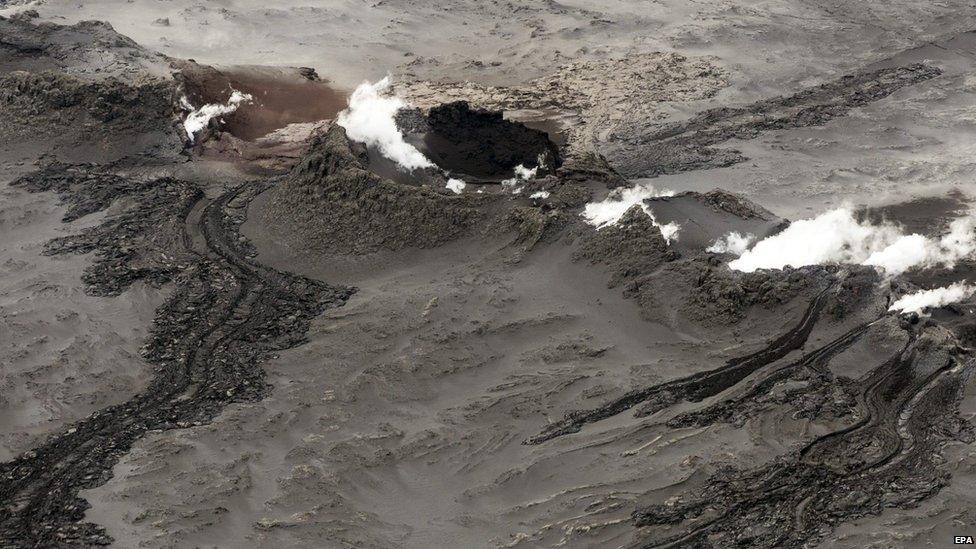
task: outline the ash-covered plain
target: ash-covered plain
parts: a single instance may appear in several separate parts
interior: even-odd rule
[[[968,3],[706,2],[330,2],[128,2],[41,0],[0,4],[0,547],[625,547],[943,547],[976,534],[976,164],[976,11]]]

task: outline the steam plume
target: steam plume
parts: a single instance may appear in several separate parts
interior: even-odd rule
[[[512,194],[520,194],[523,188],[520,184],[522,182],[534,178],[538,172],[538,167],[530,169],[525,167],[522,163],[514,167],[514,177],[501,182],[502,186],[512,188]]]
[[[587,204],[582,214],[586,221],[599,229],[616,224],[623,215],[633,206],[639,204],[643,210],[651,219],[653,224],[661,231],[662,235],[669,243],[677,238],[680,226],[674,222],[663,224],[658,223],[652,211],[644,202],[645,199],[662,196],[673,196],[674,191],[658,191],[650,185],[637,185],[629,188],[619,188],[612,191],[605,200]]]
[[[814,218],[795,222],[782,232],[758,242],[750,249],[742,251],[739,258],[729,263],[732,269],[749,272],[764,268],[779,269],[788,265],[799,266],[830,263],[843,263],[869,265],[881,268],[889,275],[897,275],[913,267],[952,266],[961,259],[972,256],[976,250],[976,219],[970,215],[956,219],[951,223],[949,233],[939,239],[935,239],[916,234],[904,234],[899,227],[888,223],[876,224],[857,220],[850,208],[838,208],[824,213]]]
[[[397,163],[400,168],[407,171],[435,166],[434,164],[412,145],[406,142],[395,121],[395,114],[407,104],[400,97],[388,97],[380,94],[390,86],[390,78],[386,77],[374,84],[365,81],[354,91],[349,100],[349,107],[338,114],[337,123],[346,129],[347,136],[351,139],[376,148],[384,156]]]
[[[751,234],[743,235],[737,232],[731,232],[723,238],[718,239],[716,242],[706,249],[707,252],[718,253],[728,253],[740,256],[744,254],[755,237]]]
[[[213,103],[215,104],[206,104],[195,110],[185,96],[181,98],[181,103],[184,108],[191,111],[184,120],[183,124],[190,142],[194,142],[195,134],[202,130],[209,122],[213,118],[235,112],[240,105],[253,99],[251,95],[234,90],[226,104]]]
[[[466,186],[466,184],[462,179],[451,178],[447,181],[446,188],[457,194],[461,194]]]
[[[912,312],[920,313],[927,308],[939,307],[964,300],[976,293],[976,286],[969,285],[964,282],[958,282],[945,287],[937,288],[906,295],[897,300],[889,307],[889,311]]]

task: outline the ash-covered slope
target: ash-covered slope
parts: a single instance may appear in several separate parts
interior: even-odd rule
[[[423,248],[442,244],[464,233],[483,216],[475,207],[489,202],[490,198],[473,195],[457,196],[425,186],[412,186],[385,179],[368,170],[365,147],[350,142],[341,126],[333,125],[325,135],[316,139],[305,157],[272,191],[271,205],[264,218],[270,229],[280,233],[295,246],[309,247],[327,253],[364,253],[380,249]]]
[[[654,197],[648,201],[648,206],[659,223],[664,224],[674,223],[681,227],[680,237],[673,244],[677,249],[688,252],[693,251],[701,252],[732,232],[761,239],[774,234],[786,226],[788,222],[757,204],[742,197],[719,189],[705,193],[689,192],[680,193],[674,196]]]

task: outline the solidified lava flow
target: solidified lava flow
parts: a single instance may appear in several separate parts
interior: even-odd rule
[[[112,541],[98,526],[81,522],[88,503],[77,496],[80,490],[101,485],[111,477],[113,466],[146,431],[190,427],[209,421],[229,403],[258,400],[268,391],[260,364],[275,352],[301,343],[311,319],[325,308],[340,306],[353,291],[263,267],[249,259],[251,252],[236,233],[249,201],[264,188],[258,185],[237,187],[210,201],[197,188],[172,178],[140,182],[85,167],[60,166],[27,176],[14,183],[34,192],[55,190],[77,210],[91,213],[107,206],[98,197],[129,198],[138,206],[78,235],[63,237],[48,243],[45,254],[95,252],[95,264],[83,274],[91,294],[116,295],[137,279],[156,284],[174,282],[177,289],[158,311],[142,356],[157,369],[148,389],[126,402],[98,411],[0,468],[0,500],[7,502],[0,512],[0,539],[4,546],[100,545]]]
[[[723,470],[712,476],[699,494],[672,506],[658,505],[638,509],[633,516],[636,525],[647,529],[639,547],[701,547],[719,544],[773,547],[801,547],[821,538],[836,524],[879,512],[884,508],[911,506],[939,491],[948,482],[948,476],[940,467],[939,448],[968,428],[959,417],[945,411],[960,399],[963,384],[976,363],[968,352],[943,352],[934,341],[946,336],[937,329],[919,330],[905,348],[858,380],[857,407],[860,419],[851,425],[815,438],[800,449],[753,470]]]
[[[827,290],[823,290],[810,304],[797,325],[777,338],[763,349],[752,354],[731,360],[723,367],[651,387],[637,389],[614,401],[592,410],[572,413],[561,421],[550,424],[543,432],[527,441],[532,444],[538,444],[554,438],[579,431],[583,425],[605,419],[641,404],[638,415],[649,415],[682,400],[697,402],[720,393],[739,382],[757,370],[781,359],[789,353],[800,348],[804,345],[820,314],[827,296]]]
[[[579,431],[585,424],[600,421],[644,403],[637,413],[638,417],[662,411],[680,401],[697,402],[732,389],[751,376],[751,384],[736,397],[716,401],[697,410],[676,415],[666,422],[668,428],[699,427],[721,422],[740,424],[759,410],[777,383],[794,379],[808,384],[783,397],[798,413],[840,417],[850,423],[812,439],[798,449],[755,469],[722,468],[708,478],[699,494],[685,494],[678,503],[640,507],[632,515],[634,524],[641,530],[634,547],[712,547],[719,546],[802,547],[822,538],[837,524],[881,512],[884,508],[912,506],[936,493],[949,482],[939,452],[947,441],[973,439],[972,427],[957,414],[957,404],[976,364],[970,350],[956,346],[955,336],[939,326],[902,323],[911,336],[905,347],[857,379],[836,378],[827,368],[832,358],[857,342],[873,323],[861,324],[828,343],[804,353],[798,360],[781,361],[790,351],[802,349],[824,306],[829,287],[814,298],[798,324],[759,352],[729,361],[724,367],[632,392],[593,410],[572,413],[526,442],[536,444]],[[826,395],[834,384],[850,395],[849,408],[833,412],[823,408],[822,400],[815,410],[802,410],[805,395]]]
[[[823,125],[833,119],[846,115],[851,109],[880,100],[903,88],[935,78],[943,73],[938,67],[918,63],[910,65],[886,68],[850,74],[813,88],[809,88],[790,96],[772,98],[741,107],[724,107],[701,112],[686,121],[666,125],[657,131],[635,136],[617,160],[624,174],[636,177],[652,177],[687,171],[730,166],[746,160],[741,153],[733,149],[717,149],[713,146],[732,139],[750,139],[765,131]]]

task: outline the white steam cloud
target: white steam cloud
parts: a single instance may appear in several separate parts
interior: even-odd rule
[[[447,181],[446,188],[457,194],[461,194],[466,186],[466,184],[463,180],[451,178]]]
[[[352,94],[349,100],[349,107],[340,113],[337,118],[337,123],[345,129],[348,137],[353,140],[374,147],[383,155],[393,161],[403,170],[410,171],[420,168],[434,167],[434,164],[412,145],[406,142],[395,121],[395,114],[407,104],[400,98],[393,96],[383,96],[382,92],[390,86],[390,78],[386,77],[374,84],[364,81]]]
[[[742,251],[739,258],[728,264],[733,269],[750,273],[758,269],[780,269],[788,265],[796,267],[830,263],[843,263],[876,266],[892,276],[914,267],[952,266],[961,259],[972,256],[976,250],[976,218],[970,215],[956,219],[951,223],[949,233],[938,239],[929,238],[916,234],[905,235],[899,227],[887,223],[873,224],[867,221],[858,221],[850,208],[838,208],[824,213],[814,218],[795,222],[783,231],[758,242],[750,249]],[[719,240],[712,247],[722,246]]]
[[[649,185],[637,185],[633,187],[613,189],[604,201],[587,204],[582,214],[586,221],[599,229],[616,224],[627,211],[635,205],[640,205],[644,212],[650,217],[652,222],[660,231],[668,243],[677,238],[681,226],[673,222],[665,224],[658,223],[652,211],[644,202],[645,199],[663,196],[674,196],[674,191],[659,191]]]
[[[526,168],[523,164],[519,164],[513,169],[517,179],[526,180],[534,178],[537,175],[538,167],[530,169]]]
[[[976,293],[976,286],[967,284],[963,282],[958,282],[945,287],[937,288],[906,295],[897,300],[889,307],[889,311],[899,311],[905,313],[913,312],[920,313],[925,309],[939,307],[964,300]]]
[[[520,194],[524,187],[520,183],[526,180],[534,178],[538,172],[538,167],[530,169],[525,167],[522,163],[514,167],[514,177],[503,181],[500,183],[505,187],[514,187],[511,192],[514,194]]]
[[[749,246],[754,239],[754,235],[750,234],[743,235],[737,232],[731,232],[723,238],[718,239],[716,242],[706,249],[707,252],[718,253],[727,253],[741,256],[747,251]]]
[[[190,111],[183,122],[184,127],[190,142],[193,142],[196,134],[204,128],[213,118],[235,112],[240,105],[253,99],[251,95],[234,90],[226,104],[213,103],[215,104],[206,104],[195,110],[186,97],[181,97],[181,103],[184,108]]]

